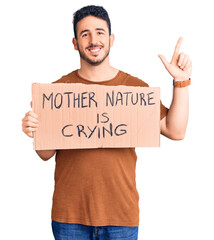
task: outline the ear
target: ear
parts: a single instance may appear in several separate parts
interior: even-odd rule
[[[76,38],[73,38],[72,42],[74,46],[74,49],[77,50],[78,50],[78,46]]]
[[[115,38],[114,34],[111,34],[110,37],[110,47],[112,47],[114,42]]]

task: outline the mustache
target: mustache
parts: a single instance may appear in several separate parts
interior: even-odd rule
[[[90,45],[85,49],[93,48],[100,47],[101,47],[102,49],[103,45],[92,44]]]

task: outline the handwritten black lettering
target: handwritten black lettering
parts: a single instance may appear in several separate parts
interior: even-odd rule
[[[118,136],[122,135],[127,133],[128,132],[124,129],[120,129],[120,133],[116,132],[118,131],[116,130],[122,126],[128,126],[125,124],[121,124],[117,126],[114,131],[115,135]]]
[[[64,94],[67,94],[68,98],[68,102],[67,100],[68,104],[69,105],[67,105],[69,109],[70,107],[70,95],[74,92],[64,92]]]
[[[55,108],[59,109],[62,105],[63,99],[62,94],[61,93],[57,93],[54,100],[54,104]],[[59,104],[57,106],[57,97],[59,100]],[[59,95],[61,97],[58,98]]]
[[[45,100],[46,98],[48,101],[51,100],[51,109],[53,109],[53,92],[48,96],[50,97],[45,96],[47,95],[43,93],[43,106],[42,104],[43,108],[44,110]]]
[[[113,135],[112,128],[113,127],[111,122],[109,125],[109,130],[107,129],[103,126],[103,138],[105,138],[105,131],[109,133],[111,137]]]
[[[65,137],[71,137],[74,135],[72,134],[65,134],[65,130],[68,128],[74,126],[71,124],[67,124],[69,125],[64,126],[62,130],[62,135]]]
[[[135,103],[133,99],[134,97],[133,96],[134,94],[131,95],[131,101],[132,105],[136,105],[138,101],[138,93],[136,93],[136,99]]]
[[[93,134],[94,132],[97,127],[96,125],[93,129],[92,131],[91,128],[88,126],[87,126],[91,133],[90,134],[88,137],[89,139]]]
[[[112,91],[112,95],[110,97],[110,95],[107,91],[106,96],[106,106],[108,106],[108,102],[110,101],[111,106],[114,106],[114,91]]]
[[[81,131],[85,136],[87,139],[87,135],[84,130],[84,126],[80,124],[78,126],[77,124],[78,134],[79,138],[80,136]]]
[[[156,103],[153,102],[151,102],[149,101],[155,98],[149,96],[152,94],[154,94],[154,92],[151,92],[147,94],[148,96],[148,105],[154,105]]]
[[[146,106],[146,100],[144,98],[144,93],[140,93],[140,104],[141,106],[144,101],[144,106]]]
[[[89,107],[91,107],[91,101],[93,101],[94,102],[96,107],[97,107],[97,103],[98,104],[96,100],[94,99],[95,95],[95,93],[93,92],[89,92]]]
[[[121,92],[118,92],[116,98],[116,102],[115,107],[120,100],[121,104],[122,106],[123,104],[123,96]]]
[[[126,107],[128,104],[128,98],[129,100],[128,96],[133,93],[131,92],[125,92],[122,94],[126,95]]]

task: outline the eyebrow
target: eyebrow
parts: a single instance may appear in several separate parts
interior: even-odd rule
[[[88,32],[90,30],[86,29],[80,32],[80,37],[84,32]]]
[[[91,31],[88,29],[86,29],[80,32],[80,37],[83,33]],[[105,29],[101,28],[96,28],[95,30],[99,31],[103,31],[106,32]]]
[[[96,30],[103,31],[105,32],[105,29],[101,28],[96,28]]]

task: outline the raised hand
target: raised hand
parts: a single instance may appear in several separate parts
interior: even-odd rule
[[[160,54],[158,55],[165,67],[170,74],[175,80],[176,81],[184,81],[189,79],[191,75],[192,71],[192,62],[186,54],[182,52],[181,54],[180,52],[180,48],[183,40],[184,39],[180,37],[177,42],[172,58],[170,63],[168,62],[164,56]]]

